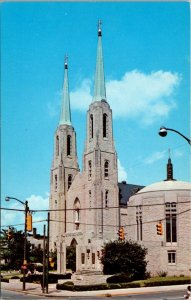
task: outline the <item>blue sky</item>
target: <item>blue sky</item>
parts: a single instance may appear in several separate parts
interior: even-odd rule
[[[104,66],[105,71],[107,99],[113,111],[113,123],[115,144],[119,160],[119,179],[133,184],[148,185],[166,178],[166,167],[169,147],[174,167],[174,178],[190,182],[189,165],[190,148],[186,141],[176,134],[170,132],[166,138],[159,137],[158,132],[161,125],[178,130],[189,137],[190,119],[190,86],[189,11],[189,3],[183,2],[83,2],[41,2],[2,3],[1,30],[1,77],[2,147],[1,151],[2,167],[2,182],[1,201],[3,206],[20,208],[20,204],[14,201],[5,204],[4,198],[8,195],[22,200],[29,199],[30,209],[48,209],[48,201],[50,170],[53,153],[53,138],[59,119],[63,78],[64,57],[67,52],[69,59],[69,83],[72,113],[72,123],[77,133],[77,146],[79,163],[81,168],[85,141],[86,119],[86,112],[92,99],[93,83],[96,59],[97,37],[97,20],[102,19]],[[2,225],[23,223],[23,213],[2,212]],[[34,220],[41,220],[43,216],[35,213]],[[42,230],[43,222],[37,228]]]

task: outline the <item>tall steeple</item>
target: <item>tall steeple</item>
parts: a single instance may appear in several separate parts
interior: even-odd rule
[[[174,180],[173,175],[173,165],[171,161],[170,154],[170,148],[169,151],[169,157],[167,165],[167,177],[166,181]]]
[[[71,125],[71,118],[70,101],[69,93],[68,74],[68,61],[67,63],[68,58],[69,57],[65,56],[64,71],[64,77],[63,94],[61,109],[61,112],[59,125]]]
[[[103,60],[102,41],[102,35],[101,24],[101,20],[99,20],[98,23],[98,38],[97,55],[96,66],[95,79],[94,94],[93,98],[93,102],[97,101],[106,100],[106,91],[105,86],[104,69]]]

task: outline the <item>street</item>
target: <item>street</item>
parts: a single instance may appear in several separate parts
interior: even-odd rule
[[[67,299],[69,300],[74,299],[81,300],[85,299],[86,300],[90,300],[94,298],[97,300],[103,300],[103,298],[111,298],[114,300],[123,300],[127,299],[134,300],[145,300],[149,299],[156,300],[179,300],[184,299],[183,296],[185,294],[185,290],[176,291],[162,292],[151,293],[137,294],[128,294],[127,296],[127,292],[124,289],[124,294],[122,295],[118,295],[112,296],[108,294],[104,294],[100,296],[90,296],[92,297],[86,296],[88,297],[82,296],[84,297],[76,296],[78,297],[72,296],[63,296],[59,297],[59,296],[56,297],[48,295],[37,296],[29,294],[26,294],[15,292],[5,290],[1,290],[1,298],[2,300],[6,300],[29,299],[34,299],[38,300],[47,298],[52,297],[50,298],[54,300],[57,299]]]

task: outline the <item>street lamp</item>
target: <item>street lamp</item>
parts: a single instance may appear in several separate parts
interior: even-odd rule
[[[167,135],[167,131],[172,131],[180,135],[181,136],[191,145],[191,140],[189,139],[181,133],[179,131],[169,128],[167,128],[163,126],[164,127],[160,127],[159,134],[160,136],[165,137]]]
[[[25,209],[25,219],[24,236],[24,250],[23,265],[24,269],[23,267],[23,290],[25,290],[26,282],[26,271],[25,267],[27,263],[26,258],[26,253],[27,237],[27,214],[29,210],[28,203],[28,201],[26,201],[24,202],[16,198],[12,197],[6,197],[5,199],[6,201],[15,200],[19,202],[24,205]]]

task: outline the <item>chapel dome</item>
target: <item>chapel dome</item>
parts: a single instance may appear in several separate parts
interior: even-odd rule
[[[189,182],[182,181],[170,180],[164,180],[166,181],[157,182],[147,186],[140,190],[137,194],[140,194],[149,192],[162,191],[179,190],[190,190],[191,192],[191,183]]]

